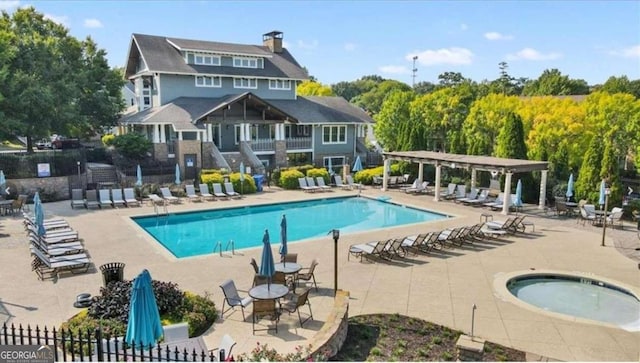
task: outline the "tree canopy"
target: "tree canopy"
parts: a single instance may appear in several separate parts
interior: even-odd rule
[[[296,91],[298,95],[303,96],[332,96],[334,95],[330,87],[317,82],[315,81],[310,80],[302,82],[298,85]]]

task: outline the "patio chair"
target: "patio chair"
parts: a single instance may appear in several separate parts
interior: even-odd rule
[[[229,197],[229,195],[228,195],[222,191],[222,187],[220,183],[214,183],[212,184],[213,192],[214,196],[218,198],[223,198],[228,199]]]
[[[351,186],[348,185],[343,183],[341,176],[337,175],[334,175],[334,179],[336,187],[339,187],[343,189],[351,189]]]
[[[456,186],[454,193],[450,196],[446,198],[449,199],[453,199],[455,203],[459,199],[460,199],[466,198],[466,185],[462,184]]]
[[[236,307],[240,307],[242,311],[243,320],[245,320],[244,308],[250,305],[253,300],[250,296],[243,298],[239,297],[238,291],[233,280],[229,279],[219,285],[223,292],[224,296],[221,316],[224,316],[224,313],[232,309],[235,310]],[[229,308],[226,310],[224,309],[225,303],[229,305]]]
[[[72,189],[71,196],[71,208],[73,209],[78,206],[85,207],[86,209],[85,202],[83,196],[83,190],[81,189]]]
[[[203,200],[201,196],[196,194],[195,189],[196,188],[192,185],[186,185],[185,188],[186,194],[189,201],[201,201]]]
[[[204,183],[200,183],[199,186],[200,196],[204,198],[206,200],[215,200],[215,196],[209,192],[208,184]]]
[[[130,207],[134,205],[140,206],[141,205],[139,200],[137,200],[135,196],[135,192],[133,188],[124,188],[123,190],[125,203],[127,207]]]
[[[351,175],[347,175],[346,177],[347,185],[349,185],[351,189],[355,188],[358,189],[362,189],[363,187],[363,185],[359,183],[355,183],[352,176]]]
[[[234,188],[232,183],[230,182],[225,182],[224,185],[226,194],[231,197],[239,199],[243,197],[242,196],[241,194],[234,191]]]
[[[298,255],[297,253],[288,253],[284,255],[281,261],[287,263],[285,262],[297,263],[297,259]]]
[[[180,199],[177,197],[173,196],[168,187],[162,187],[160,189],[162,196],[163,199],[170,203],[176,204],[180,202]]]
[[[230,335],[226,334],[224,334],[221,339],[219,344],[218,347],[213,349],[209,350],[209,353],[220,352],[224,351],[224,356],[222,357],[217,358],[221,361],[228,358],[232,356],[232,350],[236,344],[236,342]],[[224,359],[219,359],[222,358]]]
[[[270,282],[270,280],[267,276],[256,273],[254,276],[252,286],[253,287],[260,285],[266,284]]]
[[[492,209],[497,208],[501,208],[503,205],[504,197],[504,193],[502,192],[500,192],[495,200],[481,204],[485,207],[491,208]]]
[[[567,206],[565,201],[563,199],[562,201],[557,198],[555,202],[555,212],[557,216],[563,215],[566,216],[570,216],[571,211],[570,210]]]
[[[526,215],[521,215],[513,218],[509,218],[505,221],[490,221],[485,223],[489,228],[498,229],[502,229],[508,232],[514,233],[519,232],[524,232],[525,228],[523,221]]]
[[[326,185],[323,177],[319,176],[317,177],[316,178],[316,183],[318,187],[322,190],[330,191],[332,190],[331,186]]]
[[[350,250],[355,249],[360,251],[361,262],[363,257],[368,259],[379,258],[386,259],[384,252],[388,244],[390,244],[394,239],[389,239],[385,241],[383,240],[377,241],[374,243],[369,242],[369,243],[358,244],[350,246]]]
[[[452,229],[446,229],[441,231],[438,236],[438,239],[443,246],[448,243],[452,246],[456,245],[460,246],[462,244],[458,241],[462,237],[461,235],[466,227],[457,227]]]
[[[323,191],[327,190],[328,187],[323,188],[316,185],[313,177],[306,177],[307,186],[314,188],[319,191]]]
[[[37,248],[33,250],[34,258],[35,256],[32,266],[41,281],[47,278],[57,278],[60,272],[65,271],[69,271],[72,273],[84,273],[88,271],[91,262],[88,256],[84,253],[79,253],[71,255],[49,256],[44,253]]]
[[[405,189],[406,194],[407,193],[426,193],[428,189],[429,182],[427,181],[422,181],[424,182],[417,184],[414,188],[413,184],[411,187]],[[413,182],[415,183],[420,181],[416,179],[417,180]]]
[[[85,253],[84,247],[80,241],[65,242],[61,243],[51,244],[47,244],[42,241],[35,236],[31,235],[29,237],[31,254],[34,254],[33,248],[38,248],[47,255],[51,257],[53,256],[70,255],[81,253]]]
[[[255,272],[255,274],[258,274],[259,272],[259,268],[255,259],[253,258],[251,258],[250,264],[253,268]]]
[[[92,208],[101,208],[101,204],[98,200],[98,195],[96,190],[87,190],[86,193],[85,206],[87,209]]]
[[[491,228],[486,225],[486,223],[485,222],[480,230],[480,234],[481,232],[483,236],[487,237],[496,238],[499,236],[504,236],[508,234],[507,230],[501,229],[497,229]]]
[[[121,188],[113,188],[111,191],[112,200],[114,207],[119,205],[124,206],[126,206],[126,202],[123,197]]]
[[[298,284],[300,280],[304,280],[306,282],[313,281],[314,286],[316,291],[318,291],[318,289],[314,273],[314,271],[318,263],[316,259],[313,259],[309,268],[304,268],[300,270],[301,271],[297,273],[295,277],[295,282],[296,286]]]
[[[305,177],[300,177],[302,178],[298,178],[299,184],[300,189],[304,191],[305,192],[314,192],[319,189],[314,185],[313,187],[312,187],[307,184],[307,181]]]
[[[457,185],[453,183],[449,183],[447,188],[448,189],[440,192],[440,197],[442,197],[446,199],[449,199],[455,196],[455,191],[457,187]]]
[[[424,242],[428,235],[429,234],[417,234],[419,235],[409,236],[404,238],[402,242],[401,248],[405,249],[405,254],[412,250],[417,256],[417,253],[422,251],[421,246]]]
[[[156,194],[149,194],[148,197],[154,205],[165,205],[167,201]]]
[[[480,205],[484,204],[484,203],[488,202],[489,194],[489,190],[487,189],[482,189],[479,193],[475,199],[469,200],[462,200],[461,202],[464,204],[473,206]]]
[[[623,209],[618,207],[613,207],[610,215],[606,217],[606,223],[614,227],[616,223],[620,226],[621,229],[623,229],[623,220],[622,222]]]
[[[253,335],[257,331],[267,331],[275,329],[276,334],[278,330],[277,325],[279,318],[279,312],[276,306],[276,299],[270,299],[268,300],[256,300],[253,302],[252,323]],[[260,321],[263,317],[269,317],[271,321],[275,321],[275,328],[268,327],[263,329],[256,329],[256,323]]]
[[[308,298],[309,293],[310,289],[306,289],[298,295],[294,295],[295,298],[288,301],[284,303],[281,307],[281,309],[286,311],[290,314],[297,311],[299,317],[300,327],[302,327],[305,322],[309,320],[313,320],[313,317],[310,302]],[[307,304],[309,308],[309,316],[302,320],[300,308]]]
[[[471,191],[465,196],[461,198],[456,198],[455,202],[460,203],[464,203],[472,201],[477,199],[478,195],[478,191],[479,192],[477,188],[471,188]]]
[[[387,244],[383,250],[381,255],[389,259],[393,259],[395,257],[404,257],[406,254],[402,248],[402,244],[404,240],[404,236],[403,238],[399,238],[391,239],[391,242]],[[369,242],[370,245],[375,246],[378,242]]]
[[[99,193],[100,205],[101,207],[105,206],[109,206],[113,208],[113,204],[110,195],[110,191],[107,189],[101,189],[97,192]]]
[[[588,222],[593,225],[596,219],[596,215],[594,214],[590,214],[586,207],[586,205],[585,205],[580,208],[580,219],[578,219],[578,222],[581,221],[583,222],[583,226]]]
[[[17,213],[21,211],[25,208],[27,199],[27,195],[22,195],[17,196],[17,199],[13,200],[13,201],[10,207],[10,211],[11,215],[15,215]]]

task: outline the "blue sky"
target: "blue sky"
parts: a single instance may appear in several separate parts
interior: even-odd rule
[[[602,83],[610,76],[626,75],[631,79],[640,79],[640,1],[302,1],[45,1],[0,0],[0,9],[11,12],[21,6],[33,6],[51,19],[67,26],[73,36],[83,38],[89,35],[107,52],[111,66],[123,66],[126,57],[131,34],[138,33],[237,43],[261,44],[262,34],[272,30],[283,31],[285,45],[302,65],[321,82],[327,84],[358,79],[363,75],[376,74],[411,84],[412,57],[418,55],[416,81],[437,82],[438,75],[446,71],[458,72],[476,81],[496,79],[499,74],[498,63],[505,60],[509,65],[508,73],[515,77],[537,78],[545,69],[556,68],[572,78],[584,79],[590,84]]]

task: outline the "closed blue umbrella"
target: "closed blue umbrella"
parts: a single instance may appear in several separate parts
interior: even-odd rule
[[[4,186],[6,183],[6,179],[4,174],[2,170],[0,170],[0,194],[1,196],[4,192]]]
[[[359,155],[356,159],[354,165],[352,169],[353,172],[357,172],[363,170],[363,168],[362,163]]]
[[[159,338],[163,335],[163,331],[157,304],[152,285],[152,280],[149,273],[146,269],[134,280],[131,293],[127,330],[125,340],[129,344],[135,343],[137,347],[142,347],[147,348],[155,344]]]
[[[332,158],[328,158],[328,166],[327,166],[329,174],[331,175],[335,174],[334,173],[332,165]]]
[[[180,169],[178,164],[176,164],[175,171],[175,184],[179,184],[181,183],[180,176]]]
[[[260,275],[267,276],[270,284],[271,277],[275,274],[275,266],[272,252],[270,243],[269,234],[266,228],[263,237],[263,248],[260,267],[259,272]]]
[[[241,162],[240,165],[240,172],[241,190],[241,194],[243,194],[243,188],[245,176],[245,168],[243,162]]]
[[[37,191],[34,197],[34,209],[35,221],[37,228],[37,232],[39,236],[43,236],[46,232],[44,226],[44,212],[42,204],[40,200],[39,194]]]
[[[522,184],[520,178],[517,183],[515,195],[515,199],[514,204],[516,207],[522,207],[523,204],[522,199]]]
[[[574,181],[573,174],[571,174],[568,182],[566,194],[567,199],[570,199],[573,195]]]
[[[284,261],[284,256],[288,253],[287,238],[287,223],[285,215],[283,214],[280,226],[281,226],[281,244],[279,252],[283,259]]]
[[[141,186],[142,184],[142,173],[140,165],[138,163],[136,173],[137,177],[136,186]]]
[[[599,205],[603,206],[605,203],[605,189],[606,187],[605,182],[603,179],[600,185],[599,196]]]

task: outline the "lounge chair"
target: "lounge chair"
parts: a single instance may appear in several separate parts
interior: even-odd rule
[[[621,229],[623,229],[623,220],[622,222],[623,209],[618,207],[613,207],[610,215],[606,217],[606,223],[614,227],[616,223],[620,226]]]
[[[83,197],[83,190],[81,189],[72,189],[71,198],[71,208],[74,209],[74,208],[79,206],[84,207],[86,208],[85,203],[85,201]]]
[[[141,206],[140,201],[138,201],[135,197],[135,193],[133,188],[124,188],[123,190],[125,203],[127,207],[130,207],[134,205]]]
[[[80,241],[65,242],[54,244],[47,244],[42,242],[41,240],[34,236],[29,236],[30,243],[30,247],[32,254],[34,253],[33,249],[37,248],[49,256],[53,256],[68,255],[85,252],[84,247]]]
[[[485,223],[480,230],[480,233],[484,236],[495,238],[499,236],[504,236],[508,234],[509,232],[503,229],[496,229],[488,227]]]
[[[504,193],[501,192],[495,200],[490,202],[485,203],[481,204],[485,207],[492,208],[490,209],[502,208],[503,204],[504,197]]]
[[[440,197],[442,197],[446,199],[450,199],[454,197],[455,197],[455,191],[457,187],[457,185],[453,183],[449,183],[447,189],[448,190],[440,191]]]
[[[502,229],[512,233],[520,232],[524,232],[526,227],[523,221],[526,215],[521,215],[514,218],[509,218],[505,221],[490,221],[485,223],[489,228],[498,229]]]
[[[233,185],[231,182],[225,182],[224,185],[226,194],[231,197],[234,198],[238,199],[242,198],[242,195],[239,193],[235,192]]]
[[[195,187],[192,185],[186,185],[185,188],[186,194],[189,201],[203,201],[203,197],[199,195],[197,195],[195,191]]]
[[[355,183],[352,176],[351,175],[347,175],[346,178],[347,184],[352,190],[353,188],[362,189],[363,187],[363,185],[359,183]]]
[[[220,183],[214,183],[212,184],[213,192],[214,196],[218,198],[225,198],[225,199],[229,198],[229,195],[228,195],[222,191],[222,187]]]
[[[420,234],[418,235],[405,237],[402,242],[401,247],[405,250],[405,254],[412,250],[416,254],[421,251],[421,246],[424,242],[428,235],[429,234]]]
[[[466,203],[477,199],[478,195],[478,191],[479,192],[477,188],[472,188],[470,192],[465,196],[461,198],[456,198],[455,202],[460,203]]]
[[[46,219],[42,222],[46,231],[58,229],[71,228],[66,220],[59,218],[55,218],[51,219]],[[34,228],[38,227],[36,226],[35,217],[32,215],[27,213],[23,213],[23,219],[24,217],[23,224],[28,232],[29,227]]]
[[[300,189],[304,191],[305,192],[314,192],[319,189],[314,185],[313,187],[312,187],[307,184],[307,181],[305,177],[300,177],[302,178],[298,178],[299,184]]]
[[[489,193],[489,189],[482,189],[476,197],[475,199],[463,200],[461,200],[462,203],[468,205],[474,206],[481,205],[484,203],[488,202]]]
[[[162,198],[166,200],[167,202],[171,203],[176,204],[180,202],[180,200],[179,198],[172,195],[168,187],[161,187],[160,190],[162,194]]]
[[[453,195],[453,196],[448,197],[447,199],[453,199],[455,203],[459,199],[467,198],[466,197],[466,185],[462,184],[458,185],[457,184]]]
[[[360,251],[361,262],[363,257],[368,259],[377,258],[375,257],[385,259],[386,255],[385,254],[385,250],[390,243],[392,243],[393,239],[391,239],[384,241],[379,241],[372,243],[370,242],[368,243],[352,245],[349,250],[356,249]]]
[[[219,286],[223,290],[224,297],[221,314],[223,318],[225,312],[232,309],[235,310],[235,307],[241,307],[243,317],[243,321],[245,319],[244,308],[249,306],[253,300],[250,296],[243,298],[239,297],[238,291],[233,280],[228,279]],[[225,304],[229,304],[229,308],[225,311]]]
[[[87,190],[86,193],[85,206],[87,209],[92,208],[101,208],[101,204],[98,200],[98,195],[96,190]]]
[[[119,206],[126,206],[126,202],[124,198],[123,199],[122,190],[119,188],[113,188],[111,191],[112,196],[112,200],[114,207]]]
[[[334,179],[336,187],[339,187],[343,189],[351,189],[351,186],[344,184],[340,176],[338,175],[334,175]]]
[[[300,327],[302,328],[304,323],[309,320],[313,320],[313,317],[311,307],[308,296],[310,289],[306,289],[298,295],[293,295],[296,297],[288,301],[281,305],[281,309],[286,311],[290,314],[297,311],[299,317]],[[308,305],[309,309],[309,316],[303,320],[300,313],[300,308],[304,306],[304,305]]]
[[[314,188],[319,191],[324,191],[331,188],[326,187],[326,186],[323,188],[316,185],[313,177],[306,177],[307,186],[310,187]]]
[[[407,193],[426,193],[428,189],[429,182],[428,181],[424,181],[421,183],[418,182],[420,181],[416,179],[411,187],[405,189],[404,191]]]
[[[406,255],[406,251],[402,247],[403,243],[405,239],[404,237],[400,238],[391,239],[389,244],[387,243],[381,254],[381,257],[387,257],[388,259],[392,259],[395,257],[403,257]],[[375,247],[378,242],[370,242],[369,244]]]
[[[156,194],[149,194],[148,197],[154,205],[165,205],[167,201]]]
[[[211,195],[208,188],[208,184],[204,183],[200,183],[202,184],[199,184],[200,196],[206,200],[215,200],[215,197],[212,193]]]
[[[330,186],[326,185],[323,177],[319,176],[317,178],[316,176],[316,181],[318,188],[320,188],[322,190],[331,191],[332,189]]]
[[[113,208],[113,204],[110,195],[110,191],[107,189],[101,189],[98,191],[99,195],[100,203],[100,207],[107,206],[109,206]]]
[[[84,253],[78,253],[70,255],[54,256],[49,256],[36,247],[33,251],[35,258],[32,264],[32,267],[36,272],[40,280],[44,280],[46,278],[57,278],[59,273],[66,270],[73,273],[82,272],[87,272],[90,265],[89,257]]]
[[[446,229],[441,231],[438,236],[438,239],[441,244],[449,244],[453,246],[455,245],[462,246],[460,240],[463,236],[464,231],[465,227],[458,227],[451,229]]]

